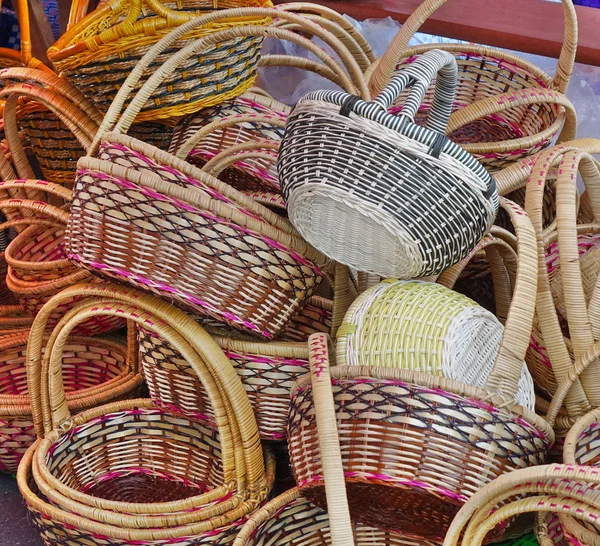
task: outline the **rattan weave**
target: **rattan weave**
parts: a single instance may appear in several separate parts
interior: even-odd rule
[[[431,51],[395,77],[374,102],[365,102],[342,92],[322,91],[309,94],[300,101],[289,117],[279,155],[278,170],[291,221],[305,238],[328,256],[357,270],[399,278],[417,278],[439,273],[466,255],[492,224],[497,208],[497,196],[493,180],[476,160],[438,132],[445,127],[450,111],[456,77],[456,64],[451,55],[440,51]],[[426,128],[413,123],[414,115],[430,82],[438,71],[435,104]],[[407,86],[412,87],[400,117],[385,113],[386,106]]]

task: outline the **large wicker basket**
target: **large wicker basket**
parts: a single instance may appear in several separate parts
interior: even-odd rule
[[[78,522],[74,527],[64,525],[67,537],[73,539],[85,531],[96,528],[103,537],[134,541],[166,541],[181,538],[184,544],[194,544],[188,537],[200,536],[233,524],[256,508],[268,495],[271,480],[267,479],[261,446],[254,418],[242,386],[230,363],[213,341],[194,321],[164,302],[135,291],[111,286],[84,285],[69,289],[52,299],[37,316],[28,345],[28,373],[36,430],[47,432],[33,455],[33,476],[40,493]],[[65,403],[60,370],[60,356],[71,332],[77,323],[98,315],[118,315],[163,337],[188,359],[203,380],[215,412],[216,430],[200,420],[163,408],[154,407],[149,400],[108,404],[72,418]],[[72,296],[90,296],[66,315],[52,333],[44,358],[39,358],[43,340],[38,334],[55,307]],[[50,518],[43,528],[55,530],[57,522]],[[41,500],[27,498],[33,505]],[[65,516],[58,523],[69,523]]]
[[[330,368],[340,438],[344,472],[351,512],[356,520],[394,529],[407,535],[439,542],[457,511],[477,489],[502,474],[544,462],[554,437],[551,427],[531,411],[511,403],[517,391],[534,311],[535,289],[535,239],[531,224],[523,211],[503,200],[503,206],[515,224],[518,241],[519,259],[515,292],[499,353],[485,390],[419,372],[375,367],[334,366]],[[322,507],[324,502],[321,460],[319,452],[315,416],[319,410],[309,382],[304,377],[293,395],[289,429],[290,455],[297,483],[304,496]],[[327,349],[322,338],[317,337],[311,348],[320,367],[328,366]],[[494,536],[499,537],[503,529],[498,529]]]
[[[445,50],[455,56],[460,67],[456,98],[447,131],[449,137],[480,160],[492,172],[531,155],[549,146],[560,133],[559,140],[567,141],[575,137],[576,119],[572,103],[564,96],[573,68],[577,45],[577,16],[571,0],[563,0],[565,27],[563,46],[555,76],[551,77],[535,65],[513,54],[495,49],[471,44],[431,44],[409,47],[408,43],[419,28],[446,0],[429,0],[421,3],[401,28],[382,58],[371,72],[370,85],[374,94],[382,89],[391,78],[398,64],[411,63],[419,55],[434,48]],[[433,98],[430,92],[423,104],[421,114],[425,115],[432,108]]]

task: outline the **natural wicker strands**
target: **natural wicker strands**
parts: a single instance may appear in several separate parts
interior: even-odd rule
[[[138,173],[104,162],[87,158],[80,163],[77,186],[69,223],[68,251],[70,259],[100,274],[122,279],[168,297],[193,310],[266,337],[275,336],[312,294],[323,277],[320,269],[298,252],[305,245],[300,241],[289,250],[284,245],[268,237],[260,222],[255,221],[257,232],[244,225],[244,215],[239,214],[240,225],[234,221],[235,216],[213,199],[202,199],[193,188],[176,192],[177,187],[169,188],[160,180],[153,186]],[[287,244],[296,239],[282,238],[273,228],[270,232]],[[123,231],[123,221],[130,227]]]
[[[136,395],[142,383],[142,376],[137,372],[134,363],[127,361],[127,348],[122,343],[96,338],[73,337],[67,345],[63,358],[63,374],[68,403],[73,412],[78,412],[98,404],[120,399],[129,398]],[[2,400],[0,404],[0,472],[16,472],[19,461],[25,452],[35,441],[36,437],[27,386],[26,363],[26,347],[29,330],[0,338],[0,392]]]
[[[326,512],[311,503],[306,499],[301,497],[298,489],[292,489],[274,499],[264,507],[255,513],[243,527],[235,541],[233,546],[331,546],[331,541],[328,516]],[[386,531],[365,526],[359,523],[353,523],[355,546],[436,546],[433,542],[412,539]]]
[[[288,108],[284,105],[251,93],[247,93],[237,99],[212,108],[203,110],[194,116],[186,119],[176,127],[174,136],[171,143],[170,152],[195,165],[201,167],[221,151],[235,145],[249,141],[268,138],[275,141],[280,141],[283,135],[283,126]],[[220,175],[220,179],[241,190],[279,190],[279,183],[274,159],[270,162],[266,160],[251,159],[227,168]],[[258,122],[246,121],[233,123],[238,118],[254,115]],[[211,131],[205,125],[218,122],[218,127]],[[265,116],[274,119],[270,124],[266,122]],[[207,135],[202,138],[198,138],[199,131]],[[227,124],[231,119],[232,125]]]
[[[99,8],[66,33],[49,51],[49,57],[60,71],[64,73],[105,112],[134,66],[152,46],[177,26],[193,18],[218,9],[257,6],[272,6],[268,1],[230,0],[202,3],[197,1],[163,5],[157,1],[148,0],[132,2],[112,0]],[[191,59],[163,84],[159,93],[145,105],[137,121],[144,121],[176,117],[188,114],[239,95],[252,85],[255,78],[256,62],[262,39],[255,37],[240,37],[225,40],[205,49],[199,57]],[[241,11],[239,19],[210,22],[183,35],[178,48],[217,31],[243,24],[265,25],[270,22],[270,18],[258,16],[244,18]],[[150,70],[156,70],[176,49],[167,49],[153,59]]]
[[[387,368],[401,368],[443,376],[458,381],[485,388],[501,342],[503,328],[497,318],[464,296],[437,284],[399,281],[382,283],[363,293],[350,308],[338,333],[337,360],[339,365],[360,366],[377,366]],[[533,381],[524,364],[515,402],[531,409],[534,405]]]
[[[288,343],[274,342],[269,344],[240,341],[224,338],[215,338],[230,359],[242,381],[254,410],[262,439],[279,440],[285,439],[289,406],[290,391],[295,381],[308,371],[308,351],[304,343]],[[179,408],[192,415],[202,415],[211,420],[213,412],[205,390],[195,376],[189,364],[175,351],[159,338],[143,330],[139,330],[140,359],[152,398],[159,404],[168,407]]]
[[[304,237],[327,255],[358,270],[403,278],[421,277],[440,272],[465,256],[492,223],[496,210],[496,197],[493,182],[475,160],[439,134],[409,122],[427,86],[413,72],[423,71],[421,78],[432,78],[436,68],[451,71],[446,77],[451,81],[452,70],[447,58],[438,51],[431,54],[406,73],[400,73],[375,103],[366,103],[339,92],[316,92],[302,99],[289,118],[280,152],[278,169],[291,220]],[[418,82],[407,100],[404,117],[396,118],[385,113],[382,107],[414,77]],[[436,89],[436,109],[428,121],[435,128],[445,124],[447,91],[443,86]]]
[[[454,54],[459,66],[459,74],[456,97],[453,107],[454,112],[448,128],[453,138],[479,159],[491,172],[500,169],[547,147],[559,133],[566,117],[567,123],[558,139],[568,140],[575,137],[575,121],[572,105],[564,96],[573,68],[577,45],[577,16],[571,0],[563,0],[565,20],[564,41],[554,79],[531,63],[507,52],[471,44],[439,44],[408,47],[409,42],[422,25],[447,0],[430,0],[422,3],[402,26],[382,58],[371,71],[370,88],[375,94],[383,88],[392,76],[399,62],[409,62],[416,56],[436,47]],[[424,112],[429,109],[432,102],[430,94],[424,101]]]

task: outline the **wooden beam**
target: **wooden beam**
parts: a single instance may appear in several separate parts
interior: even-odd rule
[[[557,58],[563,41],[564,23],[562,4],[542,0],[450,0],[437,11],[420,29],[424,32],[460,40]],[[390,17],[403,23],[423,0],[312,0],[319,4],[324,5],[359,20]],[[600,9],[576,6],[579,25],[579,42],[577,61],[586,64],[600,66]],[[288,0],[274,0],[277,5]]]

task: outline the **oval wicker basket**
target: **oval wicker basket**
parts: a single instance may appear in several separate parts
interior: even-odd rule
[[[157,0],[109,0],[69,29],[48,51],[48,56],[58,71],[63,73],[105,112],[136,65],[153,46],[173,30],[200,16],[209,15],[206,22],[180,34],[178,47],[183,48],[195,40],[244,25],[266,26],[271,22],[268,14],[263,15],[260,9],[247,11],[248,6],[258,8],[273,6],[269,0],[228,0],[212,1],[186,0],[175,5]],[[252,85],[256,76],[256,65],[262,41],[261,37],[243,37],[231,36],[204,50],[201,55],[192,58],[160,86],[159,99],[146,101],[136,121],[148,121],[180,117],[239,95]],[[172,48],[157,54],[149,68],[153,71],[172,56]],[[234,16],[224,19],[218,15],[229,8],[239,8]]]
[[[573,69],[577,45],[577,16],[571,0],[562,0],[565,18],[564,40],[555,76],[551,77],[535,65],[509,52],[471,44],[430,44],[408,47],[408,43],[421,26],[446,0],[427,0],[419,5],[400,29],[380,61],[371,70],[370,87],[375,94],[387,84],[399,64],[410,63],[420,55],[434,48],[447,51],[456,58],[459,68],[457,91],[447,132],[450,138],[481,161],[491,171],[495,171],[531,155],[549,146],[560,133],[559,142],[575,138],[576,118],[572,104],[564,95]],[[433,97],[430,92],[426,97],[420,114],[425,116],[432,107]]]
[[[449,117],[456,78],[456,62],[448,53],[435,50],[429,52],[396,76],[374,102],[366,102],[345,93],[334,91],[321,91],[309,94],[299,102],[289,118],[279,154],[278,170],[291,221],[306,240],[328,256],[357,270],[398,278],[419,278],[439,273],[464,257],[489,229],[496,215],[498,197],[493,179],[475,159],[441,134]],[[426,89],[436,74],[435,105],[426,127],[416,125],[413,120]],[[412,87],[401,116],[385,114],[385,108],[406,87]]]
[[[262,450],[253,414],[242,386],[231,364],[212,340],[194,321],[168,304],[139,292],[116,286],[81,285],[66,290],[49,301],[36,319],[28,345],[28,380],[31,390],[36,429],[46,433],[33,456],[33,475],[39,491],[61,510],[81,518],[72,535],[97,523],[99,532],[110,531],[109,537],[137,541],[174,539],[200,535],[234,523],[255,509],[269,493]],[[130,321],[130,336],[136,336],[133,329],[137,323],[163,337],[190,362],[201,378],[213,405],[217,430],[192,417],[154,406],[147,400],[108,404],[72,418],[64,401],[65,395],[60,372],[60,356],[64,344],[77,323],[98,315],[118,315]],[[38,333],[59,303],[75,296],[87,298],[63,318],[46,344],[53,349],[40,359],[42,340]]]
[[[501,201],[516,226],[519,262],[515,291],[499,352],[485,390],[454,381],[413,371],[365,366],[332,366],[331,372],[344,472],[351,512],[355,520],[397,530],[408,536],[440,541],[456,512],[478,489],[498,476],[516,469],[543,463],[554,438],[551,427],[542,419],[523,407],[509,404],[517,392],[534,311],[535,279],[535,239],[532,227],[522,210],[506,201]],[[322,460],[319,455],[313,389],[305,377],[292,397],[289,431],[290,455],[297,483],[303,495],[320,506],[324,505]],[[321,368],[328,366],[326,347],[318,337],[311,349],[317,356]]]

